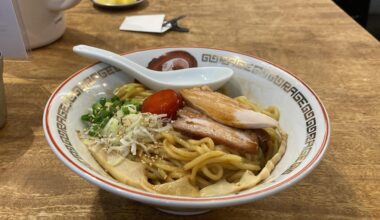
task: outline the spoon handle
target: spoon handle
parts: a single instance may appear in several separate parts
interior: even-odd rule
[[[78,45],[73,47],[74,52],[85,57],[92,58],[96,59],[116,67],[131,75],[133,77],[142,82],[149,81],[153,81],[150,77],[146,75],[147,69],[115,53],[101,49],[85,45]]]

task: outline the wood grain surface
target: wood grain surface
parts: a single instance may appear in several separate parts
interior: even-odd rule
[[[65,13],[67,28],[63,37],[51,45],[32,51],[32,59],[26,62],[5,61],[4,77],[7,99],[8,117],[6,126],[0,130],[0,219],[41,218],[64,219],[90,218],[109,219],[243,219],[380,219],[380,114],[380,43],[329,0],[238,0],[194,0],[190,1],[172,0],[148,0],[141,6],[128,10],[113,11],[95,8],[89,0],[83,0],[81,4]],[[174,46],[190,46],[220,48],[258,56],[286,68],[310,85],[320,97],[328,110],[332,125],[331,143],[321,163],[311,174],[291,188],[259,201],[250,204],[214,210],[206,214],[192,217],[179,217],[163,213],[151,207],[111,194],[90,184],[67,168],[53,153],[45,140],[42,127],[42,116],[45,103],[55,88],[65,79],[78,70],[94,62],[73,53],[72,47],[78,44],[87,44],[111,50],[119,53],[150,48]],[[161,35],[118,31],[118,27],[126,15],[165,13],[170,18],[184,14],[188,16],[179,23],[191,29],[189,33],[169,32]]]

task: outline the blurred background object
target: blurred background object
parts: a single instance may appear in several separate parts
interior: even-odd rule
[[[103,8],[116,9],[127,9],[132,8],[144,2],[144,0],[90,0],[93,2],[94,6]]]
[[[5,98],[4,86],[2,74],[3,74],[3,58],[1,52],[0,54],[0,127],[1,129],[4,125],[6,120],[6,112],[7,114]]]
[[[32,49],[44,46],[49,44],[53,42],[62,36],[65,30],[65,23],[63,11],[67,9],[71,8],[78,4],[81,0],[63,0],[59,1],[53,0],[17,0],[18,5],[23,23],[24,24],[28,39],[30,48]]]
[[[3,57],[17,59],[26,59],[28,56],[28,52],[25,48],[29,46],[28,41],[22,21],[17,9],[17,5],[15,1],[11,0],[1,0],[0,3],[0,52]]]
[[[379,40],[380,40],[380,0],[332,0],[348,14],[357,22]]]

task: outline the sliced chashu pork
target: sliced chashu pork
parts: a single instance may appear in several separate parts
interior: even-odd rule
[[[249,107],[227,96],[217,92],[213,92],[212,90],[207,87],[196,87],[198,88],[184,89],[180,90],[180,93],[188,105],[204,113],[211,118],[225,125],[237,128],[253,129],[257,128],[261,128],[274,127],[278,126],[278,122],[270,117],[264,114],[250,110]]]
[[[243,130],[230,127],[224,125],[211,119],[204,114],[196,110],[189,107],[186,107],[178,111],[179,118],[172,123],[173,128],[189,136],[197,138],[210,137],[215,143],[224,145],[241,151],[253,153],[257,152],[259,145],[258,141],[258,137],[253,131],[249,130]]]

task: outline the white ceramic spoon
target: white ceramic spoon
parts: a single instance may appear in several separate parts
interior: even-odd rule
[[[190,68],[172,71],[161,72],[148,69],[135,63],[124,57],[109,51],[84,45],[78,45],[73,47],[74,52],[83,56],[96,59],[116,67],[130,75],[152,90],[171,89],[178,90],[183,88],[187,88],[201,86],[209,86],[211,89],[216,90],[226,83],[233,75],[232,69],[225,67],[206,67]]]

